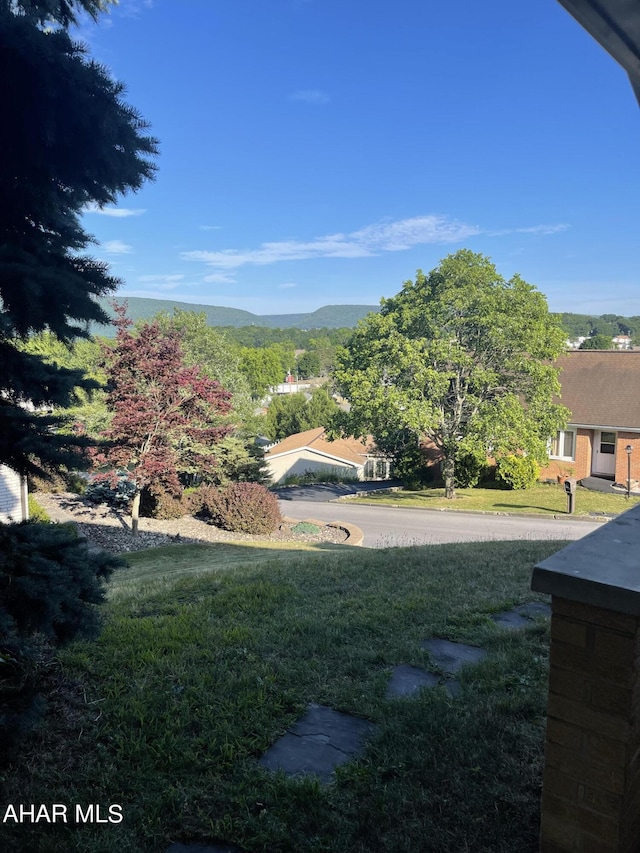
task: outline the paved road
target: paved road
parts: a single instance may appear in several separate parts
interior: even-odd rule
[[[300,500],[287,500],[280,503],[283,514],[296,519],[314,518],[326,522],[340,520],[353,523],[363,530],[365,547],[385,547],[452,542],[525,539],[577,539],[600,527],[603,523],[568,519],[506,517],[449,511],[438,512],[427,510],[355,505],[345,501],[323,502]]]

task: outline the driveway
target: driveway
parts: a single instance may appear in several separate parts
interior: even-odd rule
[[[455,511],[440,511],[406,508],[382,507],[351,504],[347,501],[330,502],[317,496],[315,490],[313,500],[281,499],[282,513],[296,519],[315,518],[321,521],[343,521],[357,525],[364,533],[364,546],[376,548],[455,542],[528,539],[543,540],[572,540],[580,538],[600,527],[604,523],[566,518],[503,516]]]
[[[341,497],[401,486],[401,481],[388,480],[386,481],[366,481],[349,484],[342,483],[332,484],[313,484],[301,486],[289,486],[273,490],[279,500],[288,502],[295,501],[325,502],[334,500]]]

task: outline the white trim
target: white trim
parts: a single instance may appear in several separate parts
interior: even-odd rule
[[[627,427],[598,424],[585,424],[572,422],[567,425],[567,428],[593,429],[608,432],[625,432],[640,433],[640,427],[632,428],[634,427]]]
[[[365,462],[358,462],[348,459],[347,458],[329,454],[312,446],[306,445],[301,447],[300,447],[278,453],[270,453],[265,455],[266,460],[283,457],[306,450],[311,453],[355,467],[363,467]]]
[[[549,438],[549,458],[552,460],[568,461],[575,462],[576,458],[576,449],[577,433],[576,429],[572,429],[569,424],[568,427],[562,430],[556,431],[556,436],[562,434],[571,433],[573,436],[573,456],[553,455],[551,452],[551,444],[555,437]],[[563,446],[565,441],[561,440]]]

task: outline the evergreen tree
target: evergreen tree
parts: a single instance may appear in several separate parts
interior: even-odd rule
[[[71,38],[69,31],[82,11],[94,17],[108,4],[99,0],[0,0],[0,75],[3,112],[3,126],[0,165],[0,409],[0,461],[22,472],[38,472],[42,467],[79,463],[77,449],[83,442],[59,430],[57,419],[28,410],[45,406],[67,406],[74,387],[82,384],[82,372],[47,363],[41,355],[26,352],[19,344],[33,334],[49,329],[63,342],[86,336],[89,321],[108,322],[96,299],[113,291],[119,282],[109,274],[106,264],[92,258],[86,251],[93,239],[84,231],[79,217],[88,204],[101,206],[116,202],[121,194],[138,189],[154,172],[152,158],[157,152],[156,141],[146,134],[147,124],[123,100],[124,89]]]

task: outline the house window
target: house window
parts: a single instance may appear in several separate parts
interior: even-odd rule
[[[601,432],[600,437],[600,453],[603,454],[615,455],[616,441],[616,432]]]
[[[555,458],[573,460],[575,459],[575,431],[569,430],[562,430],[557,433],[555,437],[551,439],[550,448],[550,457]]]

